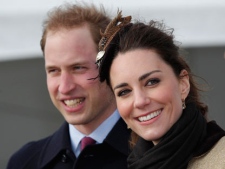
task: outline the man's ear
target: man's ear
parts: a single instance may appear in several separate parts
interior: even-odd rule
[[[180,85],[181,99],[184,100],[185,100],[189,93],[190,89],[190,85],[189,76],[188,72],[184,69],[183,69],[180,74],[180,78],[179,79]]]

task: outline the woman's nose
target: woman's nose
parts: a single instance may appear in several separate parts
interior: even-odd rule
[[[150,104],[150,97],[148,97],[147,93],[143,91],[139,90],[135,92],[134,97],[134,107],[137,108],[143,108],[147,105]]]

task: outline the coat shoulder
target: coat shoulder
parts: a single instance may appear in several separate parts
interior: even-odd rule
[[[38,155],[39,156],[43,146],[47,143],[50,137],[48,137],[37,141],[33,141],[28,143],[23,146],[11,156],[8,162],[7,169],[12,169],[16,168],[19,169],[18,167],[24,168],[24,167],[28,161],[31,161],[32,159],[38,159]],[[34,161],[36,160],[32,160]]]
[[[188,169],[201,169],[210,168],[225,169],[225,136],[224,136],[215,144],[213,148],[206,153],[201,156],[197,157],[193,159],[189,162]]]

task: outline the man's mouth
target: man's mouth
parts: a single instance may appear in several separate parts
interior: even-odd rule
[[[64,101],[65,105],[69,106],[70,107],[75,107],[80,104],[84,101],[84,98],[79,98],[79,99],[65,100]]]
[[[144,122],[152,119],[159,115],[162,111],[163,110],[158,110],[156,111],[151,113],[145,116],[138,117],[138,119],[140,122]]]

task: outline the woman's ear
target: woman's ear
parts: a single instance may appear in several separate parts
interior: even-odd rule
[[[183,69],[180,74],[180,78],[179,79],[180,85],[181,99],[184,100],[185,100],[189,93],[190,89],[189,75],[187,71],[184,69]]]

